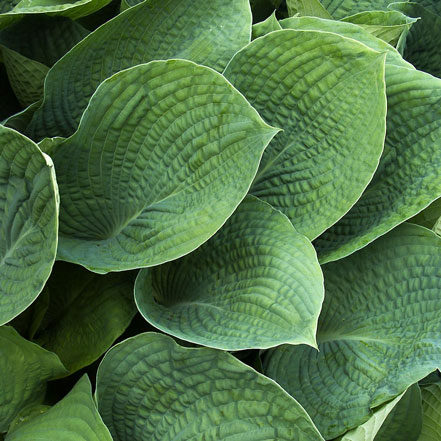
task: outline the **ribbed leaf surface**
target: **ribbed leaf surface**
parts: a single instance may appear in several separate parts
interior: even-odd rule
[[[7,323],[32,303],[41,291],[51,271],[55,257],[57,246],[58,212],[58,193],[53,164],[50,158],[42,153],[38,147],[30,140],[14,130],[0,126],[0,292],[0,324]]]
[[[422,431],[418,441],[441,441],[441,383],[435,383],[422,388],[423,425],[422,426]]]
[[[326,439],[331,439],[366,421],[371,416],[371,409],[393,398],[412,384],[421,379],[440,365],[441,348],[439,344],[441,329],[439,314],[441,307],[441,239],[429,230],[415,225],[404,224],[367,247],[343,260],[323,266],[326,296],[319,322],[317,336],[320,352],[306,346],[283,346],[270,350],[265,360],[265,373],[277,381],[304,406]]]
[[[226,352],[205,348],[197,349],[178,346],[171,338],[160,334],[145,333],[124,341],[113,348],[107,353],[98,370],[96,396],[99,410],[115,441],[186,440],[201,441],[210,439],[218,441],[260,441],[276,439],[280,441],[322,441],[322,438],[301,406],[276,384],[242,363]]]
[[[155,268],[140,270],[135,287],[135,298],[141,314],[154,326],[177,337],[206,346],[229,350],[238,350],[250,348],[266,348],[285,343],[297,344],[304,343],[314,346],[317,322],[323,299],[323,280],[314,249],[308,240],[296,231],[285,216],[252,196],[248,196],[218,233],[206,243],[184,258]]]
[[[251,13],[248,0],[205,0],[199,1],[196,8],[193,0],[148,0],[140,4],[128,9],[93,32],[57,63],[48,75],[44,102],[40,110],[36,112],[28,130],[30,136],[39,140],[44,137],[69,136],[76,130],[81,116],[95,90],[102,81],[119,71],[149,61],[176,58],[188,59],[214,68],[221,71],[234,53],[250,41],[251,33]]]
[[[157,265],[183,256],[203,243],[218,230],[245,196],[255,175],[263,150],[278,130],[266,125],[250,105],[222,76],[211,69],[183,60],[150,62],[121,72],[102,83],[92,98],[77,132],[57,147],[54,157],[61,197],[59,259],[81,264],[95,272],[109,272]]]
[[[354,41],[332,33],[297,30],[283,30],[274,32],[254,41],[236,54],[230,62],[224,74],[246,97],[266,121],[284,130],[273,141],[265,152],[257,175],[251,189],[252,193],[286,214],[298,230],[312,240],[343,216],[358,199],[375,172],[383,147],[385,132],[386,101],[384,87],[384,56]]]

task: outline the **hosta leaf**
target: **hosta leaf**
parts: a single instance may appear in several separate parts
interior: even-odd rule
[[[441,284],[441,239],[428,229],[411,224],[403,224],[358,252],[340,261],[323,265],[326,295],[318,327],[317,338],[320,352],[306,346],[283,346],[270,350],[264,361],[265,373],[278,382],[303,405],[325,438],[330,439],[365,422],[371,415],[371,409],[388,401],[431,372],[440,365],[441,348],[439,344],[441,299],[439,295]]]
[[[42,319],[33,339],[44,348],[56,353],[70,373],[90,364],[103,354],[125,330],[135,314],[136,309],[133,300],[133,287],[134,277],[125,273],[113,273],[105,276],[101,276],[91,273],[81,267],[74,265],[60,262],[55,265],[47,284],[50,300],[47,310]]]
[[[422,387],[421,391],[422,393],[422,405],[423,411],[422,430],[418,441],[441,441],[441,383],[436,383],[428,386]]]
[[[51,379],[66,372],[58,357],[54,354],[45,350],[39,346],[24,339],[12,328],[8,326],[1,326],[0,332],[0,432],[8,431],[8,426],[23,406],[43,400],[46,382]]]
[[[88,31],[76,22],[64,17],[49,17],[48,16],[30,16],[26,17],[18,23],[0,31],[0,43],[12,50],[19,53],[25,57],[50,67],[55,63],[76,44],[88,35]]]
[[[0,29],[5,28],[17,22],[28,15],[39,14],[54,15],[67,17],[72,19],[76,19],[91,14],[100,9],[110,2],[110,0],[80,0],[63,3],[62,1],[46,0],[0,0]]]
[[[357,25],[350,23],[332,20],[321,19],[314,17],[293,17],[279,21],[283,29],[313,30],[331,32],[356,40],[377,51],[386,53],[386,64],[392,64],[412,68],[414,67],[404,60],[394,47],[375,37],[364,29]]]
[[[422,417],[421,394],[418,384],[413,384],[407,391],[391,411],[382,425],[375,438],[375,441],[401,441],[405,439],[407,441],[417,441],[421,432],[422,422]]]
[[[175,439],[201,441],[210,439],[254,441],[275,439],[290,441],[294,439],[301,441],[323,440],[306,413],[298,403],[273,382],[242,363],[226,352],[205,348],[194,349],[179,346],[170,338],[161,334],[145,333],[124,341],[113,348],[106,354],[98,370],[96,396],[99,410],[115,441],[142,441]]]
[[[252,38],[255,39],[259,37],[263,36],[270,32],[277,30],[281,30],[282,29],[277,19],[274,11],[267,19],[262,22],[257,23],[252,26]]]
[[[266,125],[245,99],[219,74],[211,69],[182,59],[147,63],[121,72],[102,83],[92,98],[76,133],[58,146],[53,157],[57,173],[61,199],[59,259],[80,264],[96,272],[116,271],[156,265],[181,257],[198,247],[218,230],[245,196],[255,175],[263,150],[278,130]]]
[[[289,16],[294,16],[292,15],[298,14],[301,16],[311,16],[323,18],[328,19],[332,19],[332,17],[329,13],[323,6],[319,0],[286,0]]]
[[[416,3],[420,4],[423,7],[427,9],[436,14],[441,16],[441,5],[439,1],[437,0],[416,0]]]
[[[410,219],[410,222],[420,225],[433,230],[436,234],[441,235],[441,198],[439,198],[417,215]]]
[[[31,440],[54,441],[113,441],[109,432],[98,413],[92,398],[91,384],[86,374],[77,383],[68,395],[67,395],[59,402],[45,412],[21,424],[7,435],[5,441],[27,441]]]
[[[40,101],[32,104],[25,109],[15,114],[10,116],[0,123],[0,124],[10,128],[12,128],[19,132],[24,132],[30,121],[34,113],[41,104]]]
[[[387,6],[395,0],[321,0],[321,2],[328,12],[336,19],[340,19],[344,17],[365,11],[380,10],[387,10]]]
[[[277,9],[281,6],[286,6],[284,0],[249,0],[250,5],[252,10],[253,20],[254,24],[260,22],[264,20],[268,17]]]
[[[397,397],[393,400],[379,407],[373,414],[365,423],[358,427],[348,432],[342,437],[340,441],[374,441],[378,432],[388,416],[393,410],[402,398],[405,393],[403,393]]]
[[[42,98],[43,94],[44,81],[49,68],[37,61],[28,58],[15,51],[4,46],[0,45],[0,49],[7,72],[10,84],[18,100],[23,107],[27,107]]]
[[[388,100],[387,119],[387,133],[384,152],[378,169],[371,183],[355,206],[335,225],[328,230],[315,242],[322,263],[339,259],[361,248],[425,208],[441,194],[441,176],[439,172],[441,165],[441,152],[439,139],[441,135],[441,108],[438,104],[441,98],[441,80],[420,71],[393,66],[386,66],[386,88]]]
[[[83,40],[55,65],[48,74],[43,105],[35,114],[29,128],[29,134],[34,138],[40,139],[44,137],[69,136],[76,130],[81,116],[97,86],[105,79],[123,69],[154,60],[176,58],[188,59],[217,69],[222,70],[234,53],[250,41],[251,33],[251,13],[248,0],[238,0],[227,2],[223,0],[200,0],[196,8],[193,0],[148,0],[125,11],[99,28]]]
[[[406,60],[410,61],[416,68],[430,73],[441,78],[441,16],[436,14],[414,2],[406,3],[395,3],[390,6],[397,9],[412,17],[421,17],[421,20],[414,24],[407,35],[405,48],[403,54]]]
[[[0,293],[0,325],[10,321],[32,303],[41,291],[50,274],[55,257],[57,246],[58,214],[58,193],[53,164],[49,157],[41,152],[34,143],[14,130],[0,126]]]
[[[154,326],[179,338],[207,346],[229,350],[240,350],[250,348],[266,348],[285,343],[297,344],[304,343],[315,346],[315,335],[318,317],[323,299],[323,280],[314,249],[307,239],[295,231],[288,219],[282,214],[256,198],[248,196],[228,221],[216,235],[190,255],[176,261],[150,269],[140,270],[135,287],[135,298],[141,314]]]
[[[366,12],[363,12],[343,18],[342,21],[350,22],[361,26],[376,37],[381,39],[394,46],[397,44],[402,34],[408,32],[412,25],[418,19],[409,17],[398,11],[370,11]]]
[[[316,237],[345,214],[360,196],[373,175],[382,151],[385,132],[386,101],[384,87],[384,54],[380,54],[355,41],[328,32],[283,30],[268,34],[254,41],[236,54],[230,62],[224,74],[246,97],[266,121],[284,129],[272,142],[265,152],[257,175],[251,189],[252,193],[286,214],[298,231],[311,239]]]

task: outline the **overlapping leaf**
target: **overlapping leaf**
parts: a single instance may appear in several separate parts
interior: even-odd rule
[[[153,439],[176,439],[201,441],[208,439],[225,440],[234,439],[246,441],[273,439],[290,441],[294,439],[301,441],[323,440],[301,406],[276,384],[239,361],[226,352],[205,348],[196,349],[180,347],[169,337],[153,333],[145,333],[124,341],[113,348],[107,353],[98,370],[96,396],[99,410],[115,441],[149,441]]]
[[[0,125],[0,293],[0,324],[7,323],[32,303],[41,291],[50,274],[55,257],[57,246],[58,212],[58,193],[53,164],[50,158],[41,152],[33,142],[12,129]]]
[[[24,339],[12,328],[8,326],[1,326],[0,332],[0,432],[5,432],[16,414],[26,405],[36,402],[41,402],[44,397],[46,382],[55,377],[66,373],[65,368],[55,354],[45,350],[39,346]]]
[[[356,205],[336,224],[327,231],[315,242],[321,262],[336,260],[352,253],[416,214],[426,207],[441,195],[441,176],[439,172],[441,161],[440,137],[441,133],[441,80],[419,71],[395,66],[386,65],[386,88],[388,100],[387,121],[387,133],[384,152],[374,178]]]
[[[270,350],[265,360],[265,373],[277,381],[303,405],[325,438],[330,439],[365,422],[371,416],[371,409],[388,401],[438,367],[441,353],[439,342],[441,327],[439,316],[441,301],[439,294],[441,286],[441,239],[428,229],[411,224],[404,224],[362,250],[343,260],[325,265],[324,269],[326,296],[319,322],[317,337],[320,352],[305,346],[283,346]]]
[[[328,12],[336,19],[340,19],[344,17],[365,11],[380,10],[386,10],[389,4],[393,2],[393,0],[321,0],[321,2]]]
[[[319,0],[286,0],[289,15],[292,16],[298,14],[301,16],[310,16],[319,17],[327,19],[331,19],[332,17],[329,13],[323,6]]]
[[[50,299],[46,310],[32,338],[43,347],[57,354],[70,373],[90,364],[103,354],[125,330],[134,316],[136,309],[132,298],[134,277],[129,273],[114,273],[104,276],[100,276],[89,272],[77,266],[60,262],[56,264],[47,285]]]
[[[116,271],[156,265],[178,258],[197,248],[218,230],[245,196],[255,175],[263,150],[278,130],[266,125],[250,105],[222,76],[211,69],[183,60],[150,62],[121,72],[102,83],[92,98],[77,132],[58,146],[54,157],[61,197],[59,259],[80,264],[96,272]]]
[[[55,65],[48,74],[43,105],[36,113],[30,125],[28,132],[30,136],[39,140],[44,137],[69,136],[76,130],[81,116],[88,103],[91,96],[101,82],[120,70],[146,62],[174,58],[185,58],[212,67],[218,70],[222,70],[234,53],[250,41],[251,33],[251,12],[248,0],[238,0],[227,2],[223,0],[200,0],[196,8],[193,0],[148,0],[125,11],[99,28],[82,41]]]
[[[428,386],[422,387],[422,399],[423,417],[421,434],[418,441],[441,441],[441,383],[435,383]]]
[[[18,426],[7,434],[5,441],[27,441],[34,439],[49,441],[113,441],[109,432],[98,413],[92,398],[90,381],[87,376],[83,376],[66,397],[45,412],[32,418]]]
[[[252,38],[254,39],[265,35],[270,32],[277,30],[281,30],[282,29],[277,19],[274,11],[267,19],[261,22],[257,23],[252,26]]]
[[[358,199],[375,172],[382,151],[385,132],[386,101],[384,87],[384,56],[357,42],[332,33],[300,30],[284,30],[273,32],[256,40],[235,55],[228,65],[224,74],[246,97],[266,121],[284,129],[272,142],[265,152],[257,175],[250,191],[287,215],[297,229],[311,239],[316,237],[343,216]]]
[[[318,317],[323,299],[323,280],[314,249],[305,237],[296,232],[286,217],[258,199],[248,196],[233,215],[217,234],[194,252],[179,260],[150,269],[141,270],[135,286],[135,297],[140,312],[151,324],[164,331],[185,340],[211,347],[229,350],[240,350],[250,348],[267,348],[283,343],[315,345],[315,335]]]

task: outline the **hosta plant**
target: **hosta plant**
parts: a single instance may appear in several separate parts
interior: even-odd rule
[[[0,0],[0,441],[92,441],[326,441],[441,441],[441,42],[441,8],[438,1],[272,0]]]

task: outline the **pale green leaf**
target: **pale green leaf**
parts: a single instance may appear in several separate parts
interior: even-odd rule
[[[259,37],[263,36],[270,32],[282,29],[277,19],[274,11],[267,19],[261,22],[257,23],[252,26],[252,38],[255,39]]]
[[[20,313],[33,302],[41,291],[51,272],[57,249],[58,213],[59,197],[52,160],[40,151],[36,144],[14,130],[0,126],[0,291],[0,324],[7,323]]]
[[[55,354],[45,350],[39,346],[24,339],[12,328],[8,326],[1,326],[0,332],[0,432],[5,432],[16,415],[22,408],[32,403],[37,403],[43,400],[47,381],[66,372],[65,368]]]
[[[135,287],[135,298],[141,314],[154,326],[181,339],[212,347],[228,350],[239,350],[251,348],[268,348],[284,343],[298,344],[303,343],[315,346],[315,332],[324,294],[322,273],[317,261],[316,254],[310,242],[296,231],[285,216],[252,196],[248,196],[241,204],[233,215],[216,235],[195,251],[182,259],[150,269],[140,270]]]
[[[264,361],[264,371],[302,404],[326,439],[331,439],[367,421],[372,413],[372,409],[391,399],[438,367],[441,357],[439,312],[441,308],[441,239],[428,229],[410,224],[403,224],[358,252],[344,259],[323,266],[326,296],[319,321],[317,336],[319,352],[307,346],[292,346],[284,345],[269,351]]]
[[[343,18],[342,21],[353,23],[360,26],[376,37],[381,39],[394,46],[396,46],[400,38],[403,34],[407,34],[413,23],[418,19],[409,17],[398,11],[370,11],[368,12],[363,12]]]
[[[38,329],[34,333],[33,340],[46,349],[56,353],[70,373],[90,364],[103,354],[125,330],[134,316],[136,309],[133,299],[133,290],[134,276],[125,272],[121,273],[112,273],[105,276],[99,276],[75,265],[59,262],[55,266],[46,286],[49,292],[50,301],[46,311],[39,324]]]
[[[441,441],[441,383],[435,383],[421,388],[422,398],[423,417],[421,434],[417,441]]]
[[[29,15],[40,14],[69,17],[74,20],[91,14],[108,4],[111,0],[80,0],[69,2],[64,2],[61,0],[0,0],[0,29],[5,28],[14,24]]]
[[[375,437],[375,441],[417,441],[421,432],[422,424],[422,416],[421,393],[418,384],[413,384],[406,392],[389,414]]]
[[[177,439],[198,441],[209,440],[230,440],[253,441],[267,440],[290,441],[294,440],[303,441],[322,440],[322,438],[301,406],[275,383],[239,361],[226,352],[205,348],[187,348],[179,346],[170,338],[161,334],[145,333],[124,341],[113,348],[106,354],[98,370],[96,398],[99,410],[115,441],[141,441]]]
[[[80,264],[96,272],[117,271],[157,265],[185,255],[209,239],[224,223],[245,196],[256,173],[263,150],[279,130],[267,125],[238,91],[214,70],[183,60],[168,60],[140,65],[118,73],[102,83],[92,98],[77,132],[57,147],[54,158],[61,198],[59,259]]]
[[[374,178],[358,202],[340,221],[324,233],[315,243],[321,263],[339,259],[361,248],[419,212],[441,195],[441,151],[440,147],[441,127],[441,80],[419,71],[395,66],[386,65],[386,87],[388,107],[387,112],[387,133],[384,152]]]
[[[392,64],[410,68],[414,67],[404,60],[395,48],[382,40],[375,37],[364,29],[357,25],[350,23],[338,21],[322,19],[313,17],[293,17],[279,21],[283,29],[313,30],[331,32],[356,40],[377,51],[386,53],[386,64]]]
[[[6,436],[5,441],[28,441],[32,440],[45,441],[112,441],[112,438],[107,428],[104,424],[95,406],[92,396],[91,384],[86,374],[84,375],[64,398],[45,412],[24,422],[12,431]]]
[[[286,0],[288,11],[289,16],[292,16],[298,14],[301,16],[310,16],[323,18],[328,19],[332,19],[331,15],[323,6],[320,0]]]
[[[402,398],[405,393],[404,392],[391,401],[379,407],[373,414],[365,423],[358,427],[348,432],[342,437],[340,441],[374,441],[378,432],[388,416],[391,412],[396,406]]]
[[[236,0],[232,3],[221,0],[200,0],[196,8],[193,0],[148,0],[125,11],[96,30],[78,44],[50,70],[46,81],[44,102],[41,108],[36,112],[28,130],[31,137],[39,140],[44,137],[69,136],[77,129],[80,118],[94,92],[100,83],[113,74],[129,67],[155,60],[178,58],[188,59],[212,67],[217,70],[222,70],[234,53],[250,41],[251,33],[251,13],[248,0]]]
[[[333,33],[301,30],[284,30],[274,32],[255,40],[235,55],[223,73],[245,96],[267,122],[283,129],[274,139],[264,153],[259,170],[251,188],[252,193],[286,214],[298,231],[311,239],[315,238],[344,215],[357,200],[373,176],[383,149],[385,126],[386,102],[384,80],[384,56],[355,41]]]

